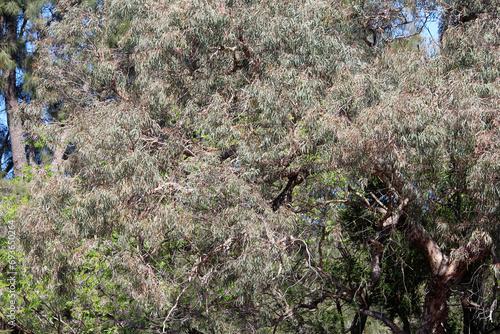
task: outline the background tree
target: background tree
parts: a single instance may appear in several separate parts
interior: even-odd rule
[[[39,153],[34,144],[40,138],[25,138],[26,131],[23,126],[23,117],[19,110],[20,101],[28,102],[33,98],[34,84],[29,75],[33,61],[34,50],[33,41],[40,36],[35,28],[40,17],[45,16],[43,20],[45,24],[51,24],[50,7],[53,1],[39,0],[17,0],[15,1],[1,1],[0,6],[0,25],[4,31],[0,35],[1,45],[0,56],[0,69],[2,73],[2,89],[7,117],[8,133],[4,134],[2,142],[9,144],[2,151],[1,159],[6,159],[1,171],[8,175],[12,169],[15,176],[21,176],[23,169],[28,163],[28,156],[32,164],[39,161]]]

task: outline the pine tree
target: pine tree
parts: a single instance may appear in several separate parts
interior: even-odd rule
[[[5,109],[7,114],[8,132],[2,140],[3,144],[10,143],[10,147],[2,147],[1,158],[8,157],[7,151],[11,151],[11,160],[6,163],[4,173],[8,174],[13,167],[14,176],[22,176],[24,167],[28,164],[27,157],[27,150],[32,162],[36,160],[33,143],[26,150],[25,130],[23,126],[23,118],[19,110],[19,101],[29,101],[32,96],[33,88],[29,78],[25,78],[25,84],[23,84],[22,73],[28,74],[31,68],[33,51],[31,50],[33,38],[37,36],[36,31],[33,29],[38,19],[43,15],[49,15],[50,1],[40,0],[18,0],[16,1],[1,1],[0,6],[0,24],[2,31],[0,38],[2,45],[0,52],[0,68],[2,72],[2,92],[5,103]]]

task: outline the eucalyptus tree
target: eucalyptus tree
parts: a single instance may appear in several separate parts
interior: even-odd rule
[[[149,1],[115,1],[63,2],[53,10],[65,13],[61,21],[46,27],[35,72],[43,99],[24,107],[28,128],[42,138],[60,136],[75,146],[75,152],[51,171],[34,169],[30,200],[20,211],[18,227],[26,254],[24,265],[33,282],[25,281],[25,291],[58,291],[43,300],[34,295],[26,296],[23,325],[33,331],[85,332],[111,330],[178,332],[363,332],[370,317],[396,332],[443,333],[448,329],[449,297],[457,295],[468,304],[496,314],[495,294],[485,295],[480,306],[460,283],[489,260],[498,226],[499,124],[498,19],[480,19],[449,28],[442,37],[444,52],[430,60],[426,51],[398,44],[394,39],[411,35],[428,14],[401,30],[388,23],[403,24],[413,8],[365,6],[369,2],[321,1],[285,2],[249,1],[195,1],[169,2]],[[48,104],[55,105],[66,115],[63,135],[58,126],[36,123]],[[397,301],[409,307],[389,307],[386,300]],[[395,15],[387,22],[383,13]]]

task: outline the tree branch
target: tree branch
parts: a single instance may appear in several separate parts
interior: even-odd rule
[[[273,211],[277,211],[282,205],[292,202],[292,196],[293,188],[303,182],[309,174],[308,170],[301,168],[295,175],[291,175],[288,179],[288,183],[283,190],[272,202],[272,207]]]
[[[344,293],[340,294],[325,293],[320,297],[314,300],[309,304],[299,304],[294,307],[294,309],[302,308],[306,308],[312,310],[313,310],[317,309],[318,305],[328,298],[332,298],[337,299],[341,298],[346,295],[345,291]]]
[[[389,319],[383,314],[381,313],[368,310],[363,310],[363,309],[359,311],[359,313],[365,316],[369,316],[377,319],[381,321],[393,331],[393,333],[402,334],[403,334],[403,331],[393,322]]]
[[[219,156],[220,161],[223,161],[235,155],[236,155],[236,147],[234,144],[230,149],[222,152]]]

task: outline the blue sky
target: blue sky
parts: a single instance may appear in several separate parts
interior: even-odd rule
[[[432,21],[427,23],[426,28],[422,31],[421,35],[430,41],[437,41],[439,37],[438,31],[439,23],[438,21]]]

